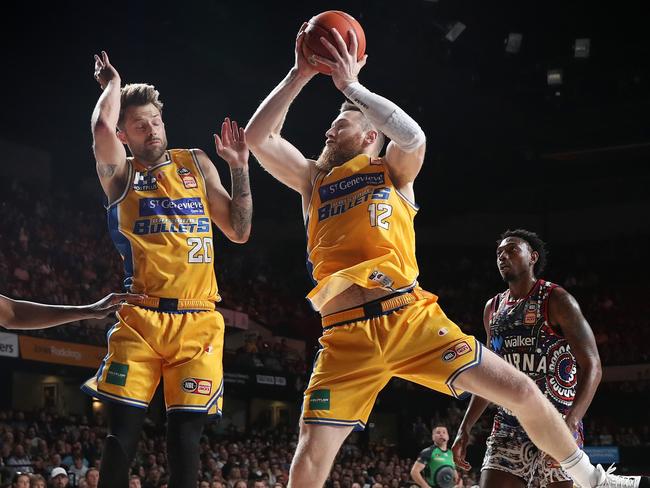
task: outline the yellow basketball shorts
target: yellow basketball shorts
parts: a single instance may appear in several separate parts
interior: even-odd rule
[[[453,386],[454,381],[460,373],[479,364],[481,360],[482,346],[474,337],[464,334],[459,327],[447,318],[437,302],[437,297],[424,292],[425,296],[418,294],[414,302],[386,313],[381,311],[374,316],[325,328],[322,336],[319,340],[321,347],[316,356],[310,381],[304,395],[302,410],[302,420],[308,424],[321,424],[352,427],[356,430],[363,430],[378,394],[392,377],[398,377],[456,397],[464,393]],[[325,325],[331,324],[331,315],[323,319]],[[349,312],[340,312],[344,317]],[[403,296],[391,299],[401,300]]]
[[[135,306],[123,306],[117,314],[118,321],[108,332],[108,352],[101,364],[95,377],[89,379],[81,389],[93,397],[147,409],[162,376],[164,383],[164,394],[167,411],[183,411],[206,412],[210,415],[220,415],[222,407],[223,381],[223,368],[222,361],[225,324],[222,315],[216,311],[204,311],[177,313],[162,312]]]

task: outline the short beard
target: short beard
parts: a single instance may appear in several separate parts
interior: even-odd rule
[[[360,144],[351,141],[343,145],[335,144],[329,145],[325,145],[315,164],[316,168],[320,171],[324,172],[328,172],[333,168],[342,165],[362,152],[362,148]]]
[[[143,162],[150,163],[156,163],[164,154],[167,149],[167,143],[166,139],[162,139],[162,144],[158,147],[154,147],[156,146],[150,148],[145,145],[136,153],[133,154],[137,159]]]

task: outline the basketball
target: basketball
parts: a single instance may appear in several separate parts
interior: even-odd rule
[[[358,41],[357,54],[357,60],[361,60],[365,53],[366,43],[365,35],[363,29],[358,21],[353,17],[345,12],[334,10],[330,10],[321,13],[311,18],[305,30],[305,35],[302,47],[303,56],[308,59],[313,53],[325,58],[332,59],[331,54],[328,50],[322,43],[320,39],[322,36],[336,47],[337,45],[335,40],[331,33],[331,28],[336,28],[349,48],[352,42],[352,38],[349,32],[352,29],[355,33]],[[317,63],[313,66],[320,72],[326,74],[330,74],[332,69],[321,63]]]

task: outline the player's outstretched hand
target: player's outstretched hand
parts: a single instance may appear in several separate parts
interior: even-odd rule
[[[217,154],[228,163],[230,167],[242,167],[248,165],[249,154],[249,150],[246,139],[244,128],[238,126],[237,122],[226,117],[221,127],[221,136],[214,134],[214,137]]]
[[[101,55],[94,54],[95,64],[94,77],[100,85],[101,89],[105,89],[107,85],[110,81],[115,79],[120,80],[119,74],[113,65],[111,64],[107,54],[105,51],[101,51]]]
[[[299,76],[310,78],[317,74],[318,72],[314,67],[310,60],[306,59],[303,53],[302,46],[305,36],[305,30],[308,24],[305,21],[302,25],[296,37],[295,50],[295,60],[294,69],[297,70]]]
[[[357,57],[358,41],[354,29],[349,31],[352,40],[348,49],[340,33],[334,28],[331,31],[335,40],[336,46],[331,43],[324,37],[320,38],[321,42],[328,50],[331,53],[332,59],[328,59],[317,55],[313,55],[315,60],[330,67],[332,71],[331,75],[334,83],[337,88],[342,91],[351,83],[358,81],[358,74],[367,61],[367,54],[358,62]]]
[[[452,449],[453,456],[456,467],[465,471],[469,471],[471,469],[471,465],[466,461],[466,454],[467,446],[469,442],[469,434],[465,432],[460,431],[457,436],[453,444]]]
[[[136,304],[144,296],[140,295],[127,293],[111,293],[93,304],[87,305],[83,307],[88,314],[89,318],[94,318],[99,319],[104,318],[120,309],[124,304]]]

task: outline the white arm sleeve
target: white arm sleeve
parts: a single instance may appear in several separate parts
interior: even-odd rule
[[[342,91],[364,114],[375,127],[396,143],[399,148],[406,152],[413,152],[426,141],[425,134],[415,120],[414,120],[394,103],[387,99],[370,91],[358,82],[353,82]]]

